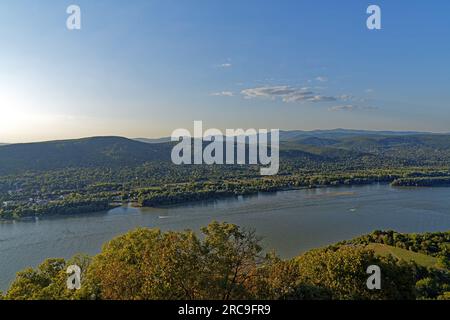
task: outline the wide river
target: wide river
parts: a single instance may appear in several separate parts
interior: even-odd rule
[[[140,209],[129,207],[121,207],[105,212],[66,217],[50,218],[33,221],[0,223],[0,290],[5,290],[18,271],[30,266],[34,267],[47,258],[52,257],[61,257],[68,258],[77,253],[95,254],[99,252],[103,243],[118,235],[138,227],[155,227],[165,230],[178,230],[191,229],[196,231],[213,220],[230,222],[241,226],[254,228],[263,239],[263,244],[266,249],[275,249],[278,254],[284,257],[291,257],[312,248],[326,245],[380,229],[391,229],[402,232],[446,231],[450,229],[450,188],[393,188],[387,185],[377,185],[286,191],[275,193],[181,205],[168,208],[154,209]]]

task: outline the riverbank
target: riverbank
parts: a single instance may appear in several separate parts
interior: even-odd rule
[[[134,203],[139,207],[150,207],[155,208],[177,204],[182,204],[207,200],[215,200],[262,193],[271,193],[292,190],[312,189],[330,187],[366,185],[377,183],[390,183],[394,186],[435,186],[439,183],[450,181],[450,174],[448,170],[433,168],[411,169],[405,170],[398,169],[346,172],[311,173],[289,175],[281,175],[273,177],[258,177],[199,180],[195,180],[191,182],[181,182],[141,187],[128,188],[123,184],[98,184],[87,189],[67,191],[61,190],[46,196],[41,194],[38,198],[27,197],[22,189],[20,197],[10,198],[4,197],[3,205],[0,209],[0,221],[20,220],[24,218],[31,219],[36,217],[84,214],[92,212],[101,212],[126,203]]]

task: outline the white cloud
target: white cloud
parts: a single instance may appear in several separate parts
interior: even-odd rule
[[[354,96],[346,94],[342,94],[344,95],[339,96],[339,100],[345,101],[354,100],[355,98]]]
[[[316,95],[312,97],[307,99],[307,101],[316,102],[323,102],[332,101],[336,101],[337,99],[336,97],[328,96],[318,95]]]
[[[222,91],[220,92],[216,92],[209,94],[212,96],[225,96],[230,97],[234,96],[233,92],[229,91]]]
[[[269,87],[263,87],[251,88],[243,90],[240,92],[247,98],[268,98],[281,97],[289,95],[294,94],[299,90],[288,86],[273,86]]]
[[[314,79],[320,82],[327,82],[328,80],[328,78],[324,76],[319,76]]]
[[[376,110],[379,108],[367,106],[348,105],[340,105],[338,106],[334,106],[328,109],[330,111],[336,112],[343,111],[347,111],[349,112],[361,110]]]
[[[265,87],[259,87],[246,89],[241,91],[241,93],[244,97],[248,99],[255,98],[268,98],[272,99],[281,98],[283,102],[320,102],[335,101],[339,98],[318,94],[312,91],[307,87],[300,88],[296,88],[288,86],[267,86]]]
[[[286,96],[281,99],[285,102],[296,102],[309,101],[309,100],[314,98],[314,93],[311,91],[299,91],[292,94]]]

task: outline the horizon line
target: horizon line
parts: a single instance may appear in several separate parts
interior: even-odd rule
[[[94,135],[75,137],[59,138],[51,139],[35,140],[16,142],[0,141],[0,146],[6,145],[23,144],[39,143],[52,142],[63,141],[78,140],[94,138],[105,138],[110,137],[123,138],[136,141],[143,140],[157,140],[170,139],[171,136],[147,137],[131,137],[123,135],[104,135],[100,134],[98,135]],[[277,129],[281,132],[299,132],[310,133],[322,131],[323,132],[329,131],[330,132],[342,130],[345,131],[357,131],[377,133],[385,133],[408,134],[422,134],[445,135],[450,135],[450,131],[444,131],[440,132],[432,131],[408,130],[382,130],[360,129],[336,128],[332,129],[315,129],[311,130],[293,129]]]

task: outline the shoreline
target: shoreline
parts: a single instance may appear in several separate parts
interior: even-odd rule
[[[272,190],[259,190],[252,192],[237,194],[227,194],[207,197],[203,199],[185,200],[168,204],[144,205],[140,205],[138,201],[118,202],[114,201],[110,203],[110,207],[105,210],[80,212],[72,214],[51,214],[28,216],[17,218],[0,218],[0,224],[20,222],[33,222],[41,219],[54,218],[55,219],[66,216],[81,216],[89,214],[96,214],[109,211],[115,208],[123,206],[130,206],[134,208],[167,208],[187,204],[198,203],[206,201],[229,199],[248,196],[254,196],[260,193],[268,194],[272,193],[302,190],[308,190],[328,188],[350,187],[355,186],[382,184],[389,185],[395,188],[404,189],[402,188],[411,189],[433,188],[435,187],[446,188],[450,187],[450,185],[439,185],[435,186],[431,185],[397,185],[393,183],[397,180],[395,179],[392,181],[373,181],[365,183],[336,184],[307,186],[284,186],[276,187]]]
[[[46,219],[56,219],[64,217],[73,217],[94,214],[106,213],[113,209],[124,206],[130,206],[133,208],[152,208],[156,209],[161,208],[161,209],[174,207],[182,205],[193,204],[208,201],[230,199],[249,196],[256,196],[259,194],[268,194],[280,192],[284,192],[304,190],[309,190],[329,188],[351,187],[354,186],[370,185],[381,184],[388,185],[391,183],[385,182],[374,182],[363,184],[335,185],[318,185],[310,187],[300,186],[302,187],[285,187],[269,191],[259,191],[243,194],[229,195],[225,195],[214,197],[210,197],[200,200],[184,201],[171,204],[150,206],[149,205],[145,206],[139,205],[137,201],[121,202],[123,203],[116,202],[112,202],[110,208],[106,210],[83,212],[68,215],[62,214],[51,214],[40,216],[28,216],[19,218],[5,219],[0,219],[0,224],[23,222],[31,222]]]

